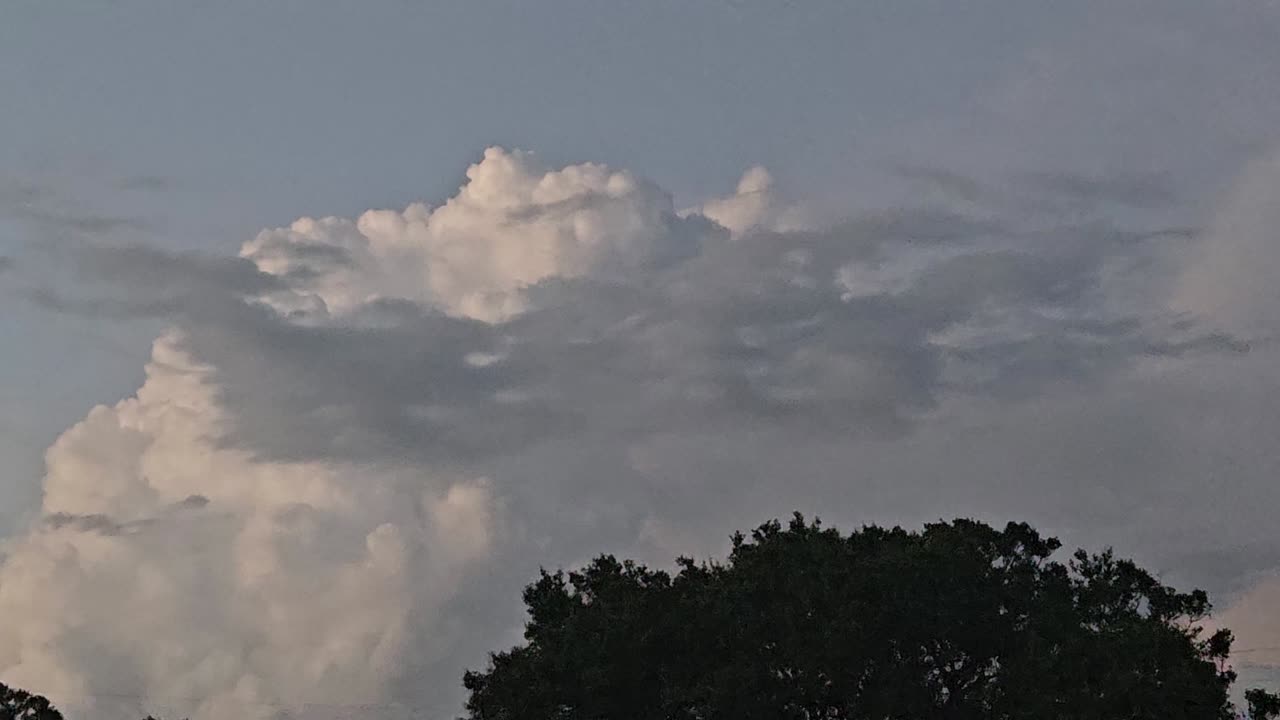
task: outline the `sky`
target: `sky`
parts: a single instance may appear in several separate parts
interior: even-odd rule
[[[368,707],[384,716],[455,717],[462,671],[520,638],[519,590],[542,567],[575,566],[606,550],[658,565],[724,553],[731,533],[798,510],[840,526],[918,524],[949,517],[1028,521],[1072,546],[1114,546],[1180,587],[1205,587],[1238,639],[1235,665],[1246,683],[1280,679],[1280,534],[1274,526],[1280,397],[1277,190],[1280,186],[1280,6],[1260,1],[890,2],[415,3],[411,2],[141,3],[10,3],[0,15],[0,400],[0,616],[19,619],[0,628],[0,680],[47,694],[73,715],[132,718],[142,711],[201,720]]]

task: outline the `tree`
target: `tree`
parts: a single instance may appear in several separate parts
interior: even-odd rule
[[[0,683],[0,720],[63,720],[63,716],[51,703],[47,698]],[[143,720],[160,720],[148,714]]]
[[[1250,689],[1245,692],[1245,697],[1248,709],[1248,716],[1254,720],[1269,720],[1280,717],[1280,696],[1260,689]]]
[[[0,683],[0,720],[62,720],[62,714],[44,697]]]
[[[1205,592],[1177,593],[1128,560],[1078,551],[1065,562],[1049,559],[1061,545],[1024,524],[1010,524],[1002,531],[968,520],[927,525],[922,532],[867,527],[846,536],[796,515],[786,528],[776,521],[735,539],[726,562],[700,563],[681,557],[675,575],[605,555],[578,572],[543,573],[523,594],[529,615],[523,645],[491,655],[488,669],[464,674],[471,720],[775,719],[1004,718],[1014,719],[1227,718],[1234,712],[1227,694],[1235,675],[1226,664],[1232,639],[1227,629],[1206,636],[1199,624],[1211,608]],[[1262,693],[1255,711],[1271,712]]]

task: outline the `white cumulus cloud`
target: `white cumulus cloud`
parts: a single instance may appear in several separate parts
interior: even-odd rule
[[[146,381],[136,395],[112,407],[98,407],[60,438],[48,452],[42,520],[30,533],[7,542],[0,574],[0,615],[23,619],[0,628],[0,664],[6,681],[40,689],[83,710],[130,692],[155,702],[174,697],[198,717],[269,716],[281,702],[349,703],[379,701],[417,638],[409,624],[425,625],[448,599],[462,571],[488,554],[496,528],[491,494],[484,480],[446,481],[390,468],[257,461],[247,452],[219,445],[230,416],[220,403],[212,369],[185,353],[177,336],[167,335],[156,342]]]
[[[627,172],[592,163],[547,170],[531,153],[492,147],[466,173],[467,181],[456,195],[437,208],[415,203],[402,211],[370,210],[354,221],[336,218],[300,219],[287,228],[265,231],[243,247],[240,255],[253,261],[265,272],[294,278],[298,295],[274,299],[288,309],[344,313],[375,298],[398,298],[431,303],[452,314],[488,321],[501,321],[526,309],[524,289],[547,278],[612,277],[644,272],[696,253],[704,234],[715,232],[704,222],[677,217],[670,197],[658,187]]]

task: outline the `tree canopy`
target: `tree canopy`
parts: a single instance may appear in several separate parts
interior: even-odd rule
[[[0,683],[0,720],[62,720],[63,716],[45,697],[38,695]]]
[[[1227,629],[1206,634],[1200,624],[1211,608],[1204,591],[1177,592],[1128,560],[1079,550],[1064,561],[1050,559],[1061,545],[1024,524],[1008,524],[1002,531],[969,519],[928,525],[920,532],[870,527],[845,535],[797,515],[788,525],[769,522],[747,536],[736,535],[727,561],[702,563],[681,557],[675,575],[605,555],[578,572],[544,572],[523,594],[528,613],[524,644],[492,655],[488,668],[464,674],[471,720],[775,719],[1004,718],[1014,719],[1232,718],[1228,693],[1235,676],[1226,663],[1233,637]],[[1248,702],[1257,717],[1276,717],[1280,700],[1262,691],[1250,691]]]

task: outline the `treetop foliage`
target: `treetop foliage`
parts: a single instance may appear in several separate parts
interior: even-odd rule
[[[1233,638],[1227,629],[1206,635],[1201,624],[1211,607],[1203,591],[1178,592],[1114,553],[1077,551],[1064,561],[1051,559],[1061,544],[1021,522],[1000,530],[968,519],[927,525],[919,532],[869,526],[846,535],[797,515],[787,524],[768,522],[746,536],[737,534],[726,561],[700,563],[681,557],[674,575],[605,554],[578,572],[544,572],[523,594],[529,615],[523,645],[492,655],[489,668],[464,675],[471,720],[764,719],[1007,718],[1011,719],[1232,718],[1228,689],[1236,677],[1226,663]],[[1258,718],[1280,714],[1280,698],[1253,690],[1248,703]]]

